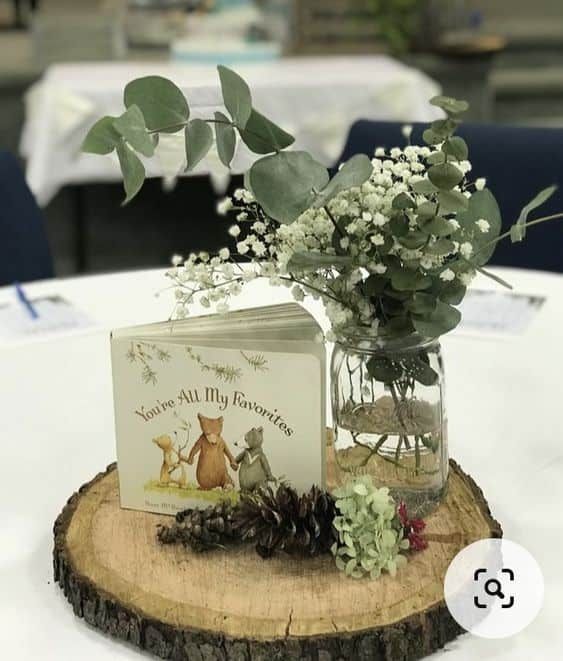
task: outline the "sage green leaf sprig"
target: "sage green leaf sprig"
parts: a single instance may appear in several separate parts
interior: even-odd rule
[[[384,570],[395,576],[397,569],[407,563],[407,558],[401,553],[409,549],[409,540],[403,537],[403,529],[396,515],[396,505],[387,488],[376,488],[368,475],[350,481],[334,492],[338,515],[334,518],[333,526],[337,534],[337,540],[331,549],[335,558],[336,566],[348,576],[354,578],[369,576],[373,579],[378,578]]]
[[[220,161],[229,168],[236,152],[237,136],[251,151],[260,156],[247,173],[247,184],[253,192],[258,203],[271,218],[281,223],[290,223],[320,198],[324,203],[345,186],[360,185],[371,173],[369,157],[359,156],[349,163],[347,171],[330,182],[327,169],[304,151],[284,151],[294,143],[293,137],[254,108],[249,87],[239,75],[225,66],[219,66],[218,70],[224,106],[228,114],[218,111],[208,118],[191,118],[190,106],[181,89],[168,79],[153,75],[134,80],[127,85],[124,92],[125,113],[118,117],[104,117],[91,128],[82,146],[84,152],[106,155],[116,151],[123,175],[127,203],[140,192],[146,173],[143,158],[153,157],[157,146],[159,134],[184,133],[187,172],[193,170],[215,144]]]
[[[563,217],[563,213],[528,220],[530,215],[554,193],[555,187],[546,188],[527,204],[507,232],[501,233],[501,210],[483,178],[472,177],[468,144],[456,133],[468,103],[439,95],[430,101],[444,113],[423,134],[425,145],[377,149],[373,158],[358,154],[342,165],[333,177],[307,152],[290,149],[295,139],[256,109],[248,85],[237,73],[221,65],[218,69],[224,107],[209,117],[192,117],[188,101],[175,83],[158,76],[149,76],[129,82],[124,91],[125,111],[118,117],[103,117],[88,132],[82,150],[96,154],[116,153],[124,176],[126,203],[137,195],[145,179],[145,161],[155,155],[160,135],[183,133],[187,170],[193,170],[215,144],[220,161],[229,168],[240,141],[258,157],[244,176],[245,187],[220,204],[221,211],[236,213],[228,234],[236,240],[234,249],[225,247],[216,254],[200,253],[176,258],[167,274],[175,289],[175,317],[186,317],[194,303],[223,313],[251,279],[265,278],[272,284],[290,287],[296,301],[309,296],[322,299],[331,327],[328,340],[353,331],[354,335],[398,337],[416,334],[424,338],[436,338],[456,328],[462,316],[459,307],[474,276],[479,272],[506,286],[510,286],[485,268],[500,240],[523,241],[528,227]],[[401,364],[377,365],[367,375],[376,380],[390,374],[408,386],[420,376],[428,381],[432,373],[419,360],[417,370]],[[251,262],[245,269],[240,266],[242,260]]]

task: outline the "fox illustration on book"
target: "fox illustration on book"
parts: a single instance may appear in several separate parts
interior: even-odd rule
[[[186,446],[176,449],[171,437],[167,433],[152,439],[153,443],[163,451],[163,459],[161,468],[159,481],[161,486],[176,485],[181,488],[186,488],[187,484],[187,478],[185,469],[182,463],[188,460],[181,454]]]

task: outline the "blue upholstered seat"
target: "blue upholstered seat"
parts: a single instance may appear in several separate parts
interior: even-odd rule
[[[473,170],[470,177],[487,177],[489,186],[497,198],[503,215],[503,227],[507,230],[518,216],[521,209],[540,190],[552,184],[557,184],[561,187],[552,198],[532,215],[529,219],[563,211],[563,129],[516,127],[508,126],[467,124],[460,127],[459,134],[468,142]],[[493,264],[563,272],[563,220],[549,223],[530,229],[524,242],[512,245],[509,240],[499,244],[492,260]],[[340,161],[346,160],[356,153],[364,153],[371,156],[377,146],[392,147],[405,145],[405,140],[401,133],[402,123],[360,120],[352,126]],[[421,133],[426,126],[418,124],[414,128],[412,139],[413,144],[423,144]]]
[[[11,153],[0,151],[0,285],[11,284],[16,281],[23,282],[53,277],[53,267],[51,255],[41,213],[32,194],[27,185],[22,171],[16,159]]]

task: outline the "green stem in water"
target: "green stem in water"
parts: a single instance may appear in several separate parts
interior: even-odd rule
[[[415,467],[416,473],[418,476],[420,469],[421,464],[420,443],[420,438],[419,436],[415,436]]]

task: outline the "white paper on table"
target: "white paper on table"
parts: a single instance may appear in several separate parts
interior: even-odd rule
[[[519,294],[509,292],[476,290],[469,290],[459,308],[462,314],[462,320],[458,327],[459,331],[472,334],[476,333],[518,335],[523,334],[540,310],[546,300],[543,296]]]
[[[51,337],[55,334],[65,333],[95,326],[95,322],[84,313],[74,307],[66,300],[59,296],[50,296],[32,299],[31,302],[38,315],[38,318],[32,318],[28,310],[22,305],[16,301],[0,307],[0,341],[9,342],[32,339],[41,339],[47,336]]]

